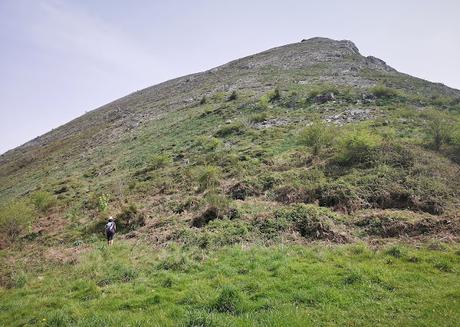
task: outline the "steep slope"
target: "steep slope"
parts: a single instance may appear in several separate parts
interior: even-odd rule
[[[437,325],[454,326],[459,321],[460,159],[460,91],[399,73],[377,58],[361,56],[353,42],[314,38],[243,58],[205,72],[178,78],[134,93],[106,105],[0,156],[0,321],[9,326],[41,325],[48,326],[250,326],[360,325],[365,326]],[[114,216],[118,227],[114,247],[105,246],[104,225],[109,215]]]
[[[226,167],[226,163],[218,164],[224,173],[222,188],[226,188],[231,179],[242,179],[252,169],[256,171],[285,152],[297,149],[295,132],[318,117],[337,125],[362,122],[383,129],[389,126],[399,132],[404,130],[409,143],[423,143],[430,131],[425,125],[431,119],[423,112],[433,107],[450,112],[453,123],[458,112],[460,92],[442,85],[428,82],[397,72],[380,59],[362,56],[353,42],[315,38],[280,47],[234,61],[208,71],[179,78],[136,92],[88,113],[50,132],[0,156],[0,201],[5,202],[19,196],[27,197],[39,190],[54,193],[61,198],[63,208],[87,201],[89,197],[117,191],[118,196],[112,196],[115,208],[119,208],[128,185],[147,183],[151,178],[151,160],[162,155],[175,162],[167,168],[182,176],[184,169],[214,163],[216,158],[209,160],[208,155],[218,156],[221,150],[240,156],[247,155],[249,160],[256,160],[253,167],[240,176]],[[446,174],[440,176],[456,184],[456,165],[444,162]],[[206,155],[194,142],[217,142]],[[409,200],[402,199],[395,207],[410,208]],[[455,149],[449,148],[445,156],[455,161]],[[138,201],[144,202],[135,190],[127,192]],[[420,157],[440,155],[421,151]],[[432,202],[432,209],[424,210],[435,214],[437,204]],[[164,184],[174,183],[174,179],[165,179]],[[234,90],[236,99],[228,99]],[[336,206],[335,200],[326,206]],[[176,194],[182,194],[182,189],[178,189]],[[184,162],[192,164],[184,168]],[[139,181],[141,175],[147,180]],[[319,201],[318,196],[310,201]],[[262,146],[263,153],[257,154]],[[202,135],[209,140],[201,140]],[[390,208],[394,205],[381,205]],[[59,191],[63,186],[66,191]]]
[[[315,38],[276,48],[232,62],[205,72],[182,77],[136,92],[88,113],[77,119],[0,156],[0,199],[6,194],[17,195],[19,190],[25,192],[34,185],[31,173],[55,166],[57,170],[69,163],[88,161],[94,160],[98,149],[119,142],[127,133],[136,133],[151,121],[156,120],[170,113],[195,106],[203,96],[211,96],[220,92],[240,91],[251,97],[257,97],[277,86],[288,88],[292,85],[311,85],[323,83],[355,87],[364,90],[384,81],[387,86],[402,90],[409,91],[414,95],[429,97],[451,96],[459,97],[460,92],[438,84],[434,84],[399,73],[377,58],[361,56],[356,46],[351,41],[335,41],[323,38]],[[43,172],[35,174],[35,179],[47,176]]]

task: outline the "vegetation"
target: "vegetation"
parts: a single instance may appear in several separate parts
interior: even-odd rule
[[[21,201],[19,200],[11,202],[0,207],[0,232],[5,235],[11,240],[15,240],[23,231],[30,228],[32,223],[35,218],[35,212],[31,209],[31,205],[26,201]]]
[[[36,209],[40,212],[46,214],[56,203],[56,199],[49,192],[43,191],[37,191],[39,192],[35,192],[32,196],[32,201]]]
[[[299,138],[299,142],[312,148],[312,153],[317,156],[324,148],[330,146],[334,138],[334,133],[332,129],[326,124],[320,121],[314,121],[313,124],[304,129],[300,133]]]
[[[290,70],[288,61],[282,70],[271,65],[247,70],[233,64],[191,79],[168,82],[154,92],[136,93],[122,100],[126,115],[110,108],[95,111],[48,135],[45,142],[10,152],[0,159],[0,320],[4,325],[83,326],[129,325],[134,326],[200,326],[433,325],[454,326],[459,319],[458,256],[460,197],[460,109],[456,91],[391,71],[362,68],[338,80],[329,61]],[[114,247],[107,247],[103,238],[104,224],[110,214],[119,225]],[[365,59],[353,55],[334,58],[356,67]]]
[[[458,309],[459,301],[458,273],[460,268],[456,246],[436,250],[425,247],[417,249],[411,246],[390,246],[375,250],[363,244],[332,246],[314,245],[308,247],[279,245],[270,247],[252,247],[230,246],[211,252],[195,248],[172,248],[155,251],[141,245],[120,242],[110,249],[98,243],[91,246],[78,263],[46,267],[30,267],[19,286],[1,290],[2,304],[0,319],[5,325],[12,326],[31,324],[42,326],[103,326],[110,325],[213,326],[246,325],[266,326],[345,325],[370,325],[381,326],[422,325],[454,326],[460,317]],[[33,269],[43,269],[37,276]]]

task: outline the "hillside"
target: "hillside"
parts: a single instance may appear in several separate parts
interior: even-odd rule
[[[377,57],[363,57],[353,42],[314,38],[239,59],[204,72],[181,77],[136,92],[94,110],[54,130],[0,156],[0,295],[5,299],[0,317],[8,325],[37,324],[63,326],[146,325],[156,324],[193,326],[248,325],[295,325],[431,325],[440,323],[452,327],[459,318],[459,278],[460,184],[460,91],[398,72]],[[114,248],[103,245],[104,223],[109,215],[115,216],[119,229]],[[41,307],[45,308],[41,316],[35,313]]]

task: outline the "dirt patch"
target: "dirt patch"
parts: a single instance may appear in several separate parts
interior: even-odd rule
[[[211,221],[217,219],[221,217],[221,214],[218,208],[214,207],[208,207],[203,213],[196,217],[192,219],[192,227],[194,227],[201,228],[205,226]]]

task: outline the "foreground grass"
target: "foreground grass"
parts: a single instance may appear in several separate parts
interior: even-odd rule
[[[45,269],[42,273],[27,272],[15,289],[1,289],[0,320],[4,326],[210,326],[328,326],[332,325],[365,326],[455,326],[460,320],[460,287],[459,283],[460,259],[458,246],[433,249],[425,247],[421,249],[399,245],[373,250],[363,244],[326,246],[322,245],[302,246],[249,247],[235,246],[223,248],[212,252],[195,249],[185,250],[174,246],[158,252],[138,245],[120,243],[111,248],[96,244],[78,263]]]

